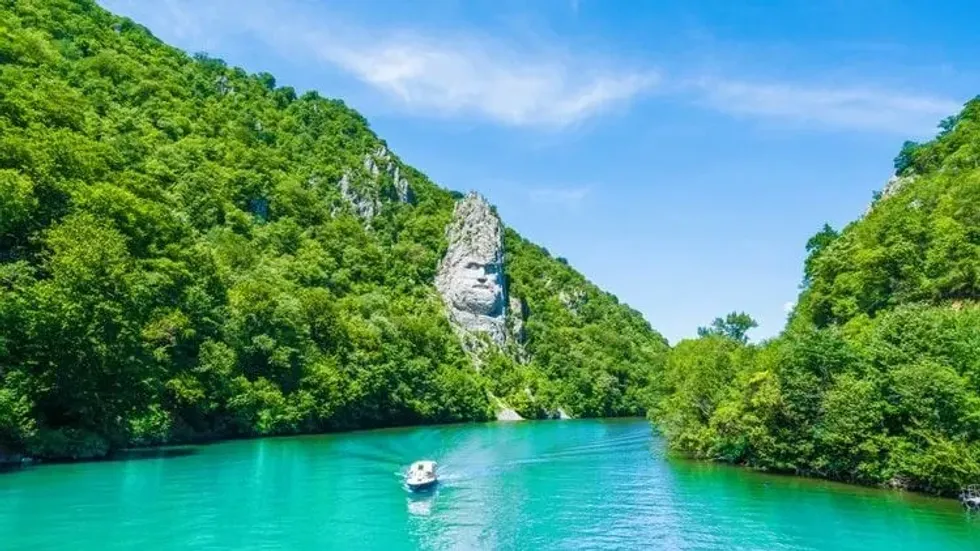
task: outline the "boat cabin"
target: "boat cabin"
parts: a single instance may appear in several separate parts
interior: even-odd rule
[[[431,476],[435,475],[436,465],[435,461],[418,461],[413,463],[409,472],[414,475]]]

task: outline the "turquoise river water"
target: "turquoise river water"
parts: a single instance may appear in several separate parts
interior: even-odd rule
[[[943,550],[980,549],[980,519],[968,515],[953,501],[752,472],[741,469],[665,458],[663,443],[644,420],[580,421],[445,426],[231,442],[135,455],[116,461],[39,466],[0,475],[0,550],[93,550],[440,549],[584,549]],[[430,457],[439,462],[443,483],[430,495],[410,495],[401,485],[401,473],[412,460]]]

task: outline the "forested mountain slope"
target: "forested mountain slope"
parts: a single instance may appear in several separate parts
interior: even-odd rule
[[[808,241],[803,286],[797,305],[782,336],[760,345],[749,346],[711,330],[700,339],[682,342],[672,351],[658,392],[661,399],[653,416],[675,449],[701,457],[868,484],[884,484],[951,495],[967,484],[980,482],[980,262],[980,100],[973,100],[957,115],[942,121],[938,137],[925,144],[906,143],[895,162],[896,173],[865,215],[839,232],[827,227]]]
[[[666,343],[638,314],[591,284],[569,266],[505,228],[501,235],[500,290],[508,307],[486,315],[505,317],[509,340],[472,348],[466,329],[454,326],[433,280],[447,255],[447,230],[464,196],[441,189],[393,155],[359,115],[339,101],[278,86],[270,74],[251,75],[202,54],[192,58],[159,42],[144,27],[108,13],[89,0],[0,0],[0,455],[27,454],[43,457],[93,457],[123,446],[210,438],[334,430],[387,425],[489,419],[502,401],[527,417],[551,416],[560,408],[580,417],[642,413],[648,387],[666,352]],[[468,205],[485,208],[483,199],[471,195]]]

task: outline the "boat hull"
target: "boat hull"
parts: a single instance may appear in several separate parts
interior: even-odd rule
[[[428,490],[434,488],[438,482],[437,478],[430,481],[420,482],[406,482],[407,487],[414,492],[418,492]]]

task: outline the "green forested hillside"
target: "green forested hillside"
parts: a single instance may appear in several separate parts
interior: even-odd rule
[[[906,143],[896,160],[896,176],[876,198],[867,214],[838,232],[827,226],[808,241],[802,293],[784,333],[767,343],[748,346],[716,333],[679,344],[671,353],[658,392],[661,400],[653,416],[675,449],[695,456],[745,464],[756,467],[872,484],[884,484],[952,495],[964,484],[980,482],[980,262],[980,100],[972,100],[960,114],[941,122],[939,136],[925,144]]]
[[[559,406],[581,416],[641,413],[648,383],[661,364],[667,345],[640,316],[593,286],[568,266],[507,230],[507,279],[526,304],[526,343],[521,355],[505,349],[478,372],[452,331],[432,283],[457,195],[440,188],[394,157],[388,157],[411,187],[411,198],[400,197],[391,173],[373,173],[364,160],[384,146],[361,116],[337,101],[279,86],[270,74],[251,75],[204,55],[190,57],[157,41],[144,27],[107,13],[89,0],[0,0],[0,453],[69,458],[99,456],[123,446],[207,438],[333,430],[386,425],[487,419],[492,414],[490,394],[505,398],[526,415],[543,415]],[[377,211],[365,215],[345,194],[369,198]]]
[[[525,325],[528,340],[526,347],[530,354],[530,380],[535,396],[545,397],[544,407],[563,406],[575,416],[606,416],[642,414],[649,402],[652,380],[661,370],[667,347],[666,341],[651,329],[641,315],[592,285],[561,259],[554,259],[543,249],[522,239],[514,231],[508,231],[505,237],[509,284],[513,293],[525,300],[530,314]],[[520,393],[508,394],[510,403],[520,404]],[[534,411],[527,411],[530,416],[539,415]]]

